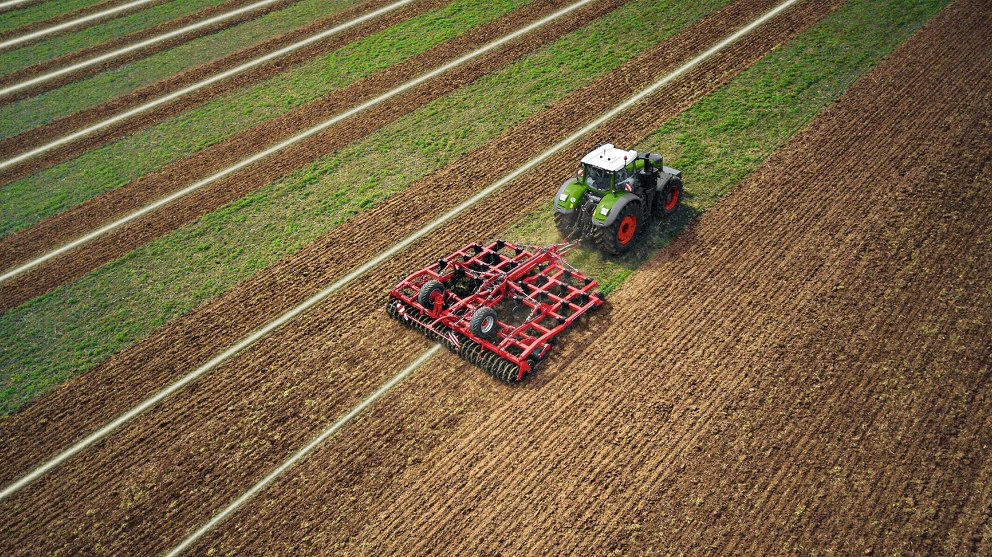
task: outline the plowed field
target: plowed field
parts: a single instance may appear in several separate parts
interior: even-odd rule
[[[982,0],[960,0],[941,12],[639,271],[584,326],[572,331],[541,373],[518,387],[503,386],[449,353],[433,358],[351,425],[198,543],[190,553],[537,555],[564,554],[990,554],[992,402],[987,395],[992,354],[992,56],[992,15]],[[157,554],[168,550],[431,345],[385,317],[384,294],[403,274],[466,242],[496,236],[546,200],[533,195],[533,183],[551,183],[595,142],[634,143],[836,8],[843,0],[814,0],[797,5],[678,79],[615,122],[563,151],[67,463],[1,503],[3,554]],[[766,0],[738,0],[438,171],[337,227],[321,239],[0,422],[0,484],[6,484],[396,242],[774,5]],[[1,288],[5,307],[44,291],[246,192],[325,149],[427,101],[620,4],[602,3],[538,34],[324,134],[236,181],[226,182]],[[315,114],[303,111],[280,120],[252,141],[303,127]],[[222,150],[183,172],[204,173],[228,155]]]

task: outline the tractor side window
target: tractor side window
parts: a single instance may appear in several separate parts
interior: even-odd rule
[[[604,191],[609,190],[611,186],[610,181],[610,172],[606,170],[586,164],[583,177],[586,185],[588,185],[599,191]]]

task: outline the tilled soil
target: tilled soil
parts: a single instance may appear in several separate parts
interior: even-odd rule
[[[961,1],[947,8],[641,270],[611,300],[606,319],[574,332],[552,366],[523,388],[501,387],[451,356],[437,358],[198,545],[193,554],[431,554],[525,555],[686,554],[988,555],[990,539],[992,406],[988,391],[992,353],[988,316],[992,314],[992,81],[992,19],[979,1]]]
[[[72,158],[84,152],[204,103],[221,95],[267,78],[292,66],[383,30],[405,20],[445,4],[446,0],[422,0],[387,13],[236,76],[184,96],[140,115],[48,152],[38,160],[29,160],[5,170],[3,180],[9,182]],[[273,52],[333,27],[390,4],[393,0],[370,0],[298,28],[254,46],[246,48],[210,62],[198,66],[101,103],[0,141],[0,157],[5,158],[17,155],[181,89],[269,53]]]
[[[545,198],[533,195],[533,183],[552,183],[585,147],[580,144],[545,164],[442,229],[224,365],[192,387],[4,503],[5,514],[14,518],[1,543],[8,552],[80,551],[98,546],[116,553],[160,551],[169,547],[420,353],[429,344],[386,318],[381,308],[386,290],[402,275],[458,245],[506,230],[519,213],[541,204]],[[590,93],[603,90],[595,83],[422,182],[384,204],[349,221],[311,247],[175,323],[92,372],[83,375],[3,422],[5,484],[82,434],[105,421],[343,273],[510,168],[517,165],[616,101],[616,91],[607,99]],[[784,15],[616,121],[615,130],[588,138],[633,142],[831,10],[831,3],[806,3]],[[437,442],[447,439],[465,411],[474,416],[488,398],[496,405],[515,392],[450,359],[442,361],[461,370],[457,378],[449,373],[423,376],[444,383],[421,408],[430,408]],[[423,431],[394,424],[376,445],[384,450],[346,464],[358,484],[365,469],[400,473],[403,467],[429,461],[420,450]],[[767,4],[740,2],[706,19],[707,24],[732,30],[768,8]],[[693,42],[702,25],[671,39],[672,59],[663,59],[659,73],[726,33]],[[632,76],[638,64],[631,63],[605,78],[635,90],[648,81]],[[561,372],[551,367],[519,392],[546,389]],[[413,452],[400,469],[390,445],[408,436]],[[605,328],[613,317],[605,309],[594,321]],[[486,172],[480,173],[478,161],[488,161]]]
[[[77,277],[266,184],[310,162],[372,132],[442,96],[500,68],[621,6],[627,0],[609,0],[587,5],[489,53],[377,105],[353,117],[190,194],[164,208],[109,233],[0,285],[0,312]],[[98,197],[0,241],[0,260],[12,263],[61,245],[105,222],[135,210],[171,192],[206,177],[325,120],[496,39],[569,4],[572,0],[539,0],[505,16],[277,118]]]

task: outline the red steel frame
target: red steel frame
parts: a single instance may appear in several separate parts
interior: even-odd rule
[[[602,294],[594,290],[599,283],[569,266],[560,256],[575,244],[564,243],[543,247],[528,246],[497,240],[487,245],[470,244],[407,277],[391,291],[389,304],[395,304],[395,312],[389,311],[401,319],[412,320],[457,351],[467,339],[476,342],[485,349],[518,366],[515,380],[520,380],[545,358],[555,337],[571,325],[586,312],[603,304]],[[530,308],[529,315],[518,326],[497,318],[498,331],[493,339],[474,335],[470,329],[470,320],[479,308],[496,306],[502,302],[510,302]],[[431,279],[445,284],[443,293],[434,295],[428,308],[417,301],[420,290]],[[471,294],[464,296],[457,295],[453,284],[462,279],[474,280]]]

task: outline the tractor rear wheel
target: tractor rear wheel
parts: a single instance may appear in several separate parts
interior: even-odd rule
[[[678,204],[682,197],[683,190],[681,180],[671,179],[661,194],[656,196],[654,203],[654,215],[660,217],[666,217],[671,215],[676,211]]]
[[[498,329],[497,313],[493,308],[487,307],[481,307],[474,313],[469,326],[471,333],[477,337],[490,340],[496,337]]]
[[[427,311],[432,311],[434,306],[434,301],[437,296],[441,296],[443,300],[444,286],[441,282],[432,279],[425,283],[419,290],[417,299],[419,304]]]
[[[640,201],[631,201],[624,206],[611,225],[603,227],[595,227],[594,235],[597,245],[605,252],[611,254],[621,254],[630,250],[634,244],[633,240],[641,224],[639,221]]]

